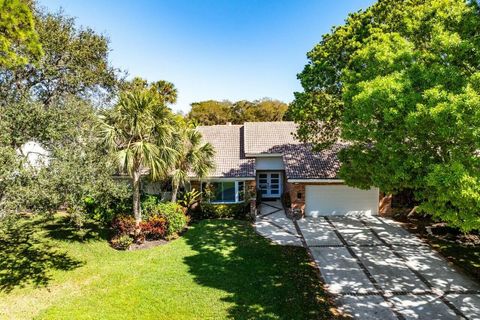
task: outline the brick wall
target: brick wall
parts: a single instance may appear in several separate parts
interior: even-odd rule
[[[299,184],[286,182],[286,192],[288,192],[290,196],[292,203],[291,207],[297,209],[304,210],[305,202],[305,184]]]

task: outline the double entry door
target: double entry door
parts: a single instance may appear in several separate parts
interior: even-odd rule
[[[279,198],[282,192],[282,177],[281,172],[262,172],[258,174],[258,185],[263,198]]]

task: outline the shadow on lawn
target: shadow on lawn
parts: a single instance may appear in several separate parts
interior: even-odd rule
[[[32,284],[36,286],[46,286],[51,279],[50,270],[71,270],[80,266],[82,263],[70,257],[65,253],[53,247],[47,239],[38,234],[36,226],[40,221],[22,221],[7,221],[0,229],[0,291],[8,292],[17,287],[22,287],[28,284]]]
[[[229,317],[235,319],[332,319],[333,316],[329,309],[330,307],[314,269],[309,263],[308,256],[303,248],[291,247],[283,247],[271,244],[266,240],[257,235],[247,223],[235,221],[202,221],[195,225],[184,236],[187,242],[198,254],[185,258],[185,262],[189,267],[197,282],[202,285],[223,290],[231,294],[224,300],[235,304],[229,311]]]
[[[54,239],[62,241],[73,242],[87,242],[93,240],[106,240],[110,239],[109,234],[109,230],[106,228],[101,226],[99,222],[91,221],[93,220],[87,221],[80,230],[72,224],[67,216],[65,216],[57,219],[53,222],[45,226],[44,229],[48,231],[48,236]]]

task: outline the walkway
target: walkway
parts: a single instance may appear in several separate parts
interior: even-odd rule
[[[320,270],[328,289],[334,296],[341,309],[359,319],[480,319],[480,285],[451,267],[445,260],[427,245],[393,221],[377,217],[350,218],[346,217],[327,217],[304,219],[293,222],[286,217],[280,204],[260,206],[260,214],[255,224],[257,232],[280,244],[289,245],[304,245],[310,252]]]
[[[287,218],[283,207],[281,201],[278,200],[274,201],[263,201],[259,207],[259,212],[257,216],[256,221],[254,224],[257,233],[267,238],[280,245],[285,245],[302,246],[301,236],[298,234],[293,221]]]

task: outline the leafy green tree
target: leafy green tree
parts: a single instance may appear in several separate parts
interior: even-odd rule
[[[193,103],[191,110],[187,116],[188,119],[194,121],[199,124],[206,125],[213,125],[224,124],[228,122],[235,124],[242,124],[245,122],[280,121],[289,119],[286,113],[288,106],[286,103],[268,98],[252,101],[243,100],[233,103],[229,101],[220,101],[210,100],[201,102]]]
[[[94,198],[99,206],[110,207],[114,200],[123,200],[129,196],[127,187],[116,183],[113,178],[116,169],[114,162],[101,146],[97,130],[98,118],[92,106],[77,98],[63,99],[52,102],[48,109],[38,106],[38,102],[12,104],[0,108],[0,119],[8,119],[4,122],[0,121],[0,130],[3,134],[0,143],[0,217],[27,210],[37,214],[52,213],[62,206],[66,207],[70,217],[77,227],[81,227],[86,217],[85,200],[88,197]],[[29,163],[27,157],[19,153],[21,145],[34,139],[49,152],[44,158],[45,162],[36,164]],[[23,125],[32,119],[36,119],[43,132],[38,135],[27,127],[22,132]],[[27,109],[31,116],[22,118]],[[20,119],[15,123],[15,115]]]
[[[223,101],[207,100],[209,101],[196,102],[191,104],[191,110],[187,116],[188,119],[202,125],[214,125],[225,124],[231,120],[231,113],[232,103],[229,101]]]
[[[205,178],[214,167],[214,159],[213,159],[215,152],[213,146],[209,143],[203,142],[201,134],[194,127],[180,123],[180,128],[174,146],[179,153],[171,174],[172,178],[172,202],[176,202],[179,188],[186,185],[189,180],[188,174],[191,173],[200,178]]]
[[[299,76],[305,92],[297,93],[289,113],[301,125],[298,134],[301,139],[312,142],[319,148],[327,147],[340,138],[350,143],[340,154],[342,162],[340,174],[348,184],[363,188],[377,186],[387,192],[413,191],[420,204],[419,209],[464,231],[480,229],[480,167],[478,151],[480,147],[480,74],[480,17],[477,3],[453,0],[401,1],[382,0],[365,11],[350,15],[344,26],[337,27],[318,44],[308,55],[310,62]]]
[[[137,88],[130,91],[126,91],[121,94],[118,104],[104,116],[101,125],[105,141],[108,146],[116,155],[120,170],[127,173],[132,179],[133,195],[133,208],[137,229],[142,219],[140,205],[140,181],[142,174],[148,173],[154,181],[166,176],[177,158],[178,153],[172,146],[173,130],[173,119],[171,111],[158,96],[149,89],[141,89]]]
[[[287,104],[278,100],[268,99],[270,98],[263,98],[265,99],[256,100],[252,102],[246,101],[241,101],[234,103],[233,107],[235,115],[238,123],[251,122],[256,122],[277,121],[288,120],[286,113],[288,106]]]
[[[35,29],[35,22],[31,11],[26,1],[18,0],[0,0],[0,64],[0,68],[21,66],[39,59],[43,54],[38,35]]]
[[[84,98],[91,98],[94,102],[116,91],[120,72],[111,66],[108,59],[109,47],[108,39],[89,28],[82,29],[77,27],[74,19],[67,16],[61,12],[54,14],[42,11],[38,6],[35,10],[35,25],[44,54],[35,64],[28,64],[0,69],[0,96],[4,101],[31,96],[48,105],[54,97],[59,97],[63,95],[74,95]],[[39,55],[27,52],[26,59],[33,60]]]
[[[0,141],[0,216],[27,210],[37,213],[54,212],[61,206],[66,206],[73,220],[80,226],[85,216],[84,197],[94,197],[97,202],[105,206],[126,194],[126,187],[114,183],[112,176],[116,167],[101,146],[96,130],[98,120],[94,105],[98,108],[105,92],[114,93],[118,83],[118,72],[108,64],[108,39],[89,29],[79,29],[71,18],[62,13],[52,14],[35,7],[35,2],[6,0],[0,2],[2,10],[0,14],[1,37],[11,37],[9,28],[27,35],[34,22],[39,36],[31,35],[30,41],[39,40],[45,55],[39,55],[35,50],[27,51],[22,43],[11,43],[22,57],[15,63],[2,64],[0,68]],[[31,168],[24,154],[19,153],[22,145],[32,140],[40,144],[50,153],[48,165]],[[26,15],[22,18],[13,10],[20,7]],[[33,8],[34,16],[28,10],[28,6]],[[16,63],[23,60],[29,63]]]

